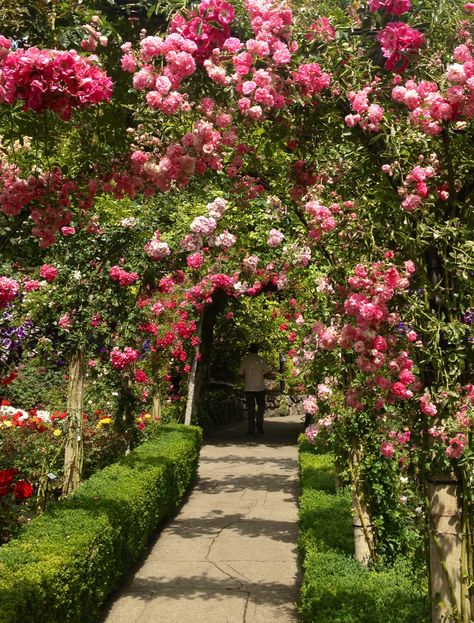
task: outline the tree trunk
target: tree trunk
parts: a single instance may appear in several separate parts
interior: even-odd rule
[[[429,481],[430,513],[430,572],[432,607],[432,623],[469,623],[471,611],[469,596],[469,576],[468,571],[471,564],[468,559],[470,554],[468,545],[469,529],[469,517],[465,516],[460,501],[460,481],[454,478],[452,474],[441,474]]]
[[[65,447],[64,472],[63,489],[62,493],[63,497],[67,496],[76,490],[80,483],[82,471],[83,459],[82,420],[84,397],[85,368],[84,355],[79,349],[73,353],[70,361],[69,370],[69,381],[67,415],[67,435]]]
[[[354,533],[355,559],[365,566],[371,560],[376,560],[376,552],[372,521],[369,510],[366,504],[363,489],[363,484],[360,478],[360,472],[359,467],[361,459],[361,450],[359,442],[354,442],[349,461],[350,470],[352,482],[352,501],[354,521],[353,525]]]

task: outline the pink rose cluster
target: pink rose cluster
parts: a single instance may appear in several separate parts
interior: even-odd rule
[[[44,172],[36,176],[31,175],[28,179],[22,179],[20,169],[16,166],[0,160],[0,210],[8,216],[16,216],[25,208],[29,208],[31,219],[33,223],[32,234],[40,239],[40,246],[46,248],[55,242],[58,231],[63,227],[67,227],[72,219],[72,214],[69,210],[73,200],[78,194],[77,186],[72,180],[65,178],[59,168]]]
[[[67,312],[63,314],[62,314],[59,319],[57,324],[59,328],[63,329],[63,330],[67,331],[73,326],[74,320],[74,314],[71,314]]]
[[[128,272],[120,267],[118,266],[114,266],[109,270],[109,275],[111,279],[117,282],[122,287],[126,287],[131,285],[139,279],[139,275],[135,272]]]
[[[162,259],[170,255],[171,251],[168,244],[165,242],[161,241],[161,235],[159,230],[157,230],[150,241],[144,245],[145,252],[150,259],[157,261]]]
[[[392,443],[385,441],[381,443],[380,448],[380,452],[386,459],[390,459],[394,456],[395,452],[395,449],[393,443]]]
[[[188,267],[194,270],[198,270],[204,262],[204,258],[202,254],[200,253],[193,253],[187,257],[187,263]]]
[[[328,416],[321,418],[315,423],[306,428],[304,435],[310,444],[315,445],[317,439],[320,434],[325,431],[329,433],[332,429],[336,418],[333,414],[328,415]]]
[[[64,120],[70,120],[73,109],[78,108],[83,109],[110,99],[112,92],[112,81],[92,60],[79,55],[74,51],[40,50],[34,46],[25,50],[21,49],[7,53],[0,62],[0,102],[12,105],[19,100],[24,102],[24,109],[40,112],[46,109],[53,110]]]
[[[170,33],[164,40],[156,36],[148,36],[141,41],[139,59],[135,58],[131,52],[131,44],[127,43],[122,46],[122,69],[133,72],[139,64],[139,71],[134,75],[133,84],[136,89],[148,91],[146,98],[148,105],[168,115],[172,115],[179,111],[187,112],[191,109],[186,96],[178,91],[184,79],[192,75],[196,70],[196,63],[201,64],[206,63],[213,50],[220,48],[231,34],[229,24],[233,21],[234,11],[233,6],[222,0],[204,0],[199,4],[198,13],[192,11],[187,20],[179,13],[173,17],[170,27]],[[155,58],[159,63],[152,64]]]
[[[403,22],[389,22],[377,35],[377,39],[381,46],[383,56],[387,59],[385,62],[385,68],[390,71],[400,73],[405,70],[409,62],[408,56],[415,53],[424,45],[425,41],[424,35],[419,31],[409,26]]]
[[[396,101],[405,105],[410,112],[409,117],[411,123],[430,136],[436,136],[442,132],[444,122],[448,121],[471,120],[474,116],[474,58],[471,45],[463,43],[455,48],[453,55],[455,62],[446,68],[446,80],[450,85],[443,94],[441,91],[439,85],[433,82],[409,80],[403,84],[397,84],[392,91],[392,98]]]
[[[316,424],[312,424],[306,428],[304,434],[307,440],[310,444],[315,445],[317,437],[320,431]]]
[[[210,239],[209,243],[211,247],[212,246],[224,248],[231,248],[235,244],[237,239],[235,235],[226,230],[225,229],[222,233]]]
[[[311,395],[309,395],[303,402],[303,406],[304,412],[310,414],[310,415],[314,415],[318,412],[318,408],[317,401],[315,397]]]
[[[85,32],[85,38],[81,42],[81,49],[85,51],[92,52],[96,51],[97,45],[105,47],[108,45],[108,36],[102,35],[98,29],[98,27],[100,20],[99,16],[93,16],[90,24],[82,25]]]
[[[117,370],[121,370],[135,362],[138,358],[138,352],[130,347],[126,346],[122,352],[119,348],[114,348],[110,353],[110,360],[113,367]]]
[[[220,130],[215,127],[213,123],[205,119],[201,119],[194,122],[192,131],[185,134],[182,138],[180,143],[173,143],[157,158],[153,157],[147,152],[135,152],[132,157],[135,173],[156,185],[159,190],[163,192],[170,190],[174,184],[179,188],[185,188],[194,175],[202,175],[209,169],[217,171],[222,169],[222,156],[221,152],[224,138]]]
[[[231,36],[230,24],[234,21],[235,12],[232,5],[222,0],[202,0],[198,9],[198,13],[192,11],[189,19],[185,20],[181,14],[175,15],[171,22],[170,31],[178,33],[184,37],[191,40],[196,44],[197,48],[194,56],[197,62],[201,64],[209,57],[214,49],[222,47],[223,43]]]
[[[468,442],[466,435],[460,432],[449,440],[449,444],[445,451],[446,456],[451,459],[459,459],[463,454]]]
[[[280,231],[274,228],[272,228],[268,234],[267,243],[269,247],[274,248],[278,247],[280,245],[284,238],[284,234]]]
[[[11,41],[4,36],[0,34],[0,61],[4,59],[10,52],[11,48]]]
[[[10,302],[14,299],[17,294],[19,290],[19,285],[16,280],[5,276],[0,276],[0,309],[8,306]]]
[[[403,187],[398,191],[403,198],[401,205],[405,211],[413,211],[419,208],[428,200],[430,193],[433,193],[437,199],[446,200],[449,196],[447,190],[442,187],[438,189],[428,187],[428,181],[436,178],[437,172],[437,168],[431,165],[426,166],[416,165],[404,180]]]
[[[49,283],[50,283],[54,282],[58,274],[58,270],[57,268],[53,266],[48,264],[44,264],[40,269],[39,273],[40,277]]]
[[[393,15],[398,16],[402,15],[410,10],[411,4],[410,0],[369,0],[369,8],[371,12],[381,11],[382,9],[385,13]]]
[[[190,226],[191,232],[196,235],[201,236],[211,236],[215,231],[217,226],[217,222],[214,217],[206,216],[199,216],[194,218]]]
[[[440,422],[441,426],[431,426],[428,430],[428,434],[433,438],[441,443],[445,454],[449,459],[456,460],[462,457],[468,444],[468,435],[472,430],[474,423],[474,385],[470,384],[464,387],[465,392],[460,396],[458,401],[454,408],[454,417],[447,419],[443,418]],[[437,413],[437,410],[428,391],[427,390],[420,400],[420,405],[422,412],[426,415],[434,417]],[[446,401],[448,395],[441,394],[438,399]]]
[[[332,41],[336,39],[336,31],[332,25],[329,21],[327,17],[322,16],[312,22],[310,26],[309,31],[305,36],[308,41],[319,40],[326,42]]]
[[[425,393],[421,396],[420,401],[420,407],[423,414],[432,417],[436,416],[438,411],[436,405],[432,401],[429,392],[425,391]]]
[[[301,64],[296,71],[292,72],[294,83],[301,89],[304,96],[311,98],[315,95],[320,94],[323,89],[327,89],[330,84],[331,78],[329,74],[322,71],[319,63]]]
[[[258,257],[254,255],[253,255],[245,257],[242,261],[242,265],[244,270],[250,273],[255,273],[257,269],[259,261]]]
[[[315,240],[319,240],[323,233],[329,233],[336,228],[337,224],[334,214],[339,212],[339,204],[332,204],[335,206],[334,210],[323,205],[317,200],[309,200],[304,206],[305,213],[311,218],[309,225],[310,225],[309,236]]]
[[[389,310],[388,304],[398,292],[408,289],[412,274],[416,270],[413,262],[407,261],[403,272],[388,262],[376,262],[370,266],[356,265],[353,276],[348,279],[349,291],[346,293],[342,308],[346,316],[355,320],[355,325],[346,320],[341,327],[333,326],[326,327],[320,322],[313,323],[311,336],[307,336],[307,347],[314,343],[316,348],[331,350],[337,347],[352,350],[355,355],[355,362],[360,371],[367,375],[364,384],[364,390],[374,394],[376,398],[375,408],[381,409],[387,403],[392,403],[396,400],[407,400],[413,398],[416,391],[421,390],[421,382],[413,372],[413,361],[406,350],[400,349],[399,342],[405,337],[396,330],[400,319],[399,315]],[[346,404],[357,410],[363,409],[360,388],[353,387],[346,393]]]
[[[378,104],[370,103],[368,97],[373,88],[369,86],[357,92],[351,91],[348,95],[351,108],[354,114],[350,114],[345,117],[345,122],[348,127],[353,127],[357,125],[370,132],[378,132],[380,129],[380,124],[383,119],[384,109]]]
[[[411,430],[406,430],[402,432],[397,432],[392,429],[389,433],[390,442],[386,441],[382,442],[380,446],[380,453],[387,459],[392,459],[395,453],[396,447],[400,447],[404,446],[410,442],[411,436]]]
[[[206,205],[207,214],[198,216],[194,218],[190,225],[190,233],[186,235],[180,243],[182,248],[189,251],[198,251],[203,246],[203,238],[209,238],[209,244],[214,246],[231,247],[235,242],[235,237],[226,230],[218,236],[214,236],[219,221],[223,218],[224,214],[228,207],[228,201],[222,197],[218,197]]]

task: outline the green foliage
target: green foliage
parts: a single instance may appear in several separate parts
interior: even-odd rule
[[[70,498],[63,502],[52,504],[42,516],[32,521],[15,540],[0,549],[0,623],[37,623],[38,612],[42,612],[42,623],[93,622],[101,605],[110,591],[116,587],[133,562],[137,560],[160,521],[175,509],[196,473],[202,434],[198,428],[175,425],[162,426],[156,438],[144,444],[115,464],[94,475]]]
[[[352,557],[353,547],[352,520],[350,495],[348,491],[335,492],[333,458],[327,454],[319,454],[303,440],[300,447],[300,477],[302,492],[300,503],[300,530],[299,545],[302,559],[303,573],[300,608],[302,620],[308,623],[421,623],[428,620],[426,592],[426,579],[417,578],[417,574],[406,561],[400,559],[391,567],[364,568]]]

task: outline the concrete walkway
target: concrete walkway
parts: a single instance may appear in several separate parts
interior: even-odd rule
[[[297,547],[297,503],[298,481],[296,439],[303,427],[298,416],[268,418],[265,423],[265,434],[252,437],[245,436],[245,422],[228,424],[208,440],[202,449],[198,481],[176,517],[166,524],[133,578],[105,607],[102,623],[285,623],[297,621],[295,605],[298,586]]]

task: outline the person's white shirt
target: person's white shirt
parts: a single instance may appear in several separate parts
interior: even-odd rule
[[[265,385],[264,374],[270,371],[268,363],[256,353],[250,353],[243,357],[240,365],[239,374],[244,376],[245,380],[245,391],[265,391]]]

